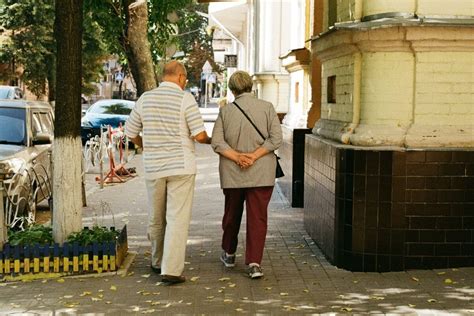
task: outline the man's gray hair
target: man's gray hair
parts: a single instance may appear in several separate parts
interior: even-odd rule
[[[229,88],[235,96],[237,96],[243,93],[252,91],[253,83],[252,79],[248,73],[244,71],[236,71],[236,72],[232,74],[229,80]]]
[[[163,77],[176,76],[180,74],[181,73],[185,75],[187,75],[186,69],[184,65],[178,61],[173,61],[166,63],[163,69]]]

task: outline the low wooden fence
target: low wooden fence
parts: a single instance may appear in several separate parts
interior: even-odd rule
[[[62,247],[57,244],[51,245],[15,246],[5,245],[3,250],[0,254],[0,275],[14,275],[44,273],[54,273],[75,274],[96,272],[98,273],[116,271],[123,261],[128,251],[127,232],[126,226],[124,226],[115,242],[96,243],[86,246],[75,243],[72,244],[64,243]]]

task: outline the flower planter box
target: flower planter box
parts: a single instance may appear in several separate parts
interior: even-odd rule
[[[61,275],[110,272],[116,271],[121,265],[127,254],[128,249],[127,232],[127,228],[125,225],[116,240],[112,242],[96,243],[86,246],[75,243],[70,244],[64,243],[62,247],[57,244],[51,245],[15,246],[5,245],[3,250],[0,254],[0,276],[20,276],[26,274],[52,274]]]

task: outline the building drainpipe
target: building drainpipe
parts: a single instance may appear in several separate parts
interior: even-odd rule
[[[358,126],[360,122],[361,102],[361,91],[362,69],[362,52],[358,52],[354,54],[354,75],[353,98],[353,116],[352,123],[348,127],[348,131],[341,136],[341,142],[345,144],[350,144],[350,138],[353,133]]]

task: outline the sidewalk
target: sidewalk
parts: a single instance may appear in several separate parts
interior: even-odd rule
[[[187,283],[173,286],[164,286],[159,283],[159,277],[153,274],[149,267],[149,243],[146,238],[147,205],[141,157],[137,156],[128,166],[137,168],[138,177],[123,184],[107,187],[103,190],[89,190],[88,206],[84,211],[84,225],[92,225],[95,221],[100,225],[128,226],[130,250],[139,252],[127,276],[97,277],[77,279],[73,278],[10,284],[0,283],[0,314],[19,314],[44,315],[68,313],[121,314],[229,314],[248,313],[280,314],[293,313],[301,314],[336,313],[402,313],[439,314],[443,313],[474,314],[474,268],[383,273],[354,273],[338,269],[328,263],[304,230],[302,209],[292,209],[276,189],[273,196],[269,214],[269,228],[263,264],[265,278],[258,280],[251,280],[246,277],[242,254],[245,235],[245,223],[243,223],[236,266],[233,270],[223,268],[219,260],[221,229],[220,224],[223,211],[223,196],[219,186],[218,159],[208,146],[198,145],[198,172],[192,220],[188,244],[186,269]]]

